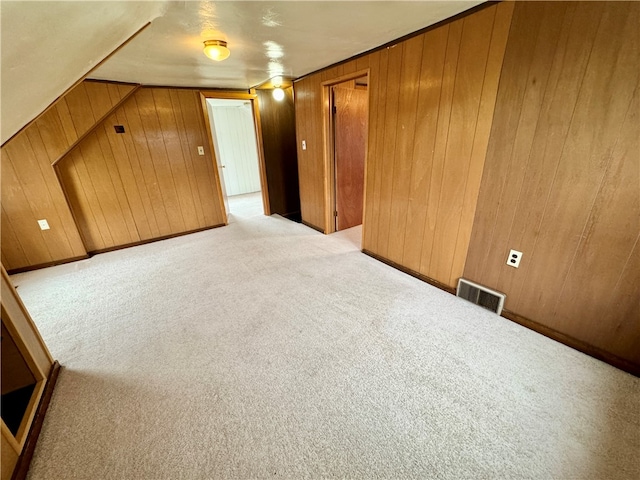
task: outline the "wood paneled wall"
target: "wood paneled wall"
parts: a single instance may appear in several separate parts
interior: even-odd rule
[[[507,294],[505,308],[560,333],[640,365],[640,47],[639,42],[640,4],[635,2],[517,2],[508,43],[474,226],[464,276]],[[509,248],[524,252],[518,270],[505,265]]]
[[[370,54],[362,57],[308,76],[294,83],[296,131],[298,159],[299,187],[302,219],[305,223],[321,231],[328,231],[329,224],[331,217],[328,210],[327,185],[329,170],[325,162],[325,154],[326,140],[324,128],[324,111],[329,109],[328,96],[323,96],[323,82],[340,83],[343,76],[369,69]],[[306,150],[302,149],[302,141],[306,141]]]
[[[285,98],[281,101],[274,101],[271,90],[257,90],[259,105],[265,165],[267,180],[269,187],[269,200],[272,213],[276,213],[289,218],[300,219],[300,204],[298,166],[296,146],[296,133],[294,99],[292,86],[285,90]]]
[[[1,200],[2,208],[1,242],[2,262],[8,270],[61,261],[85,256],[86,252],[70,211],[51,164],[57,159],[115,105],[135,87],[131,85],[113,84],[85,81],[72,90],[36,121],[3,145],[1,150],[2,186]],[[51,230],[41,231],[37,223],[38,219],[47,219]]]
[[[92,252],[224,224],[217,191],[217,180],[197,89],[145,88],[140,89],[110,116],[58,164],[60,175],[88,251]],[[115,133],[114,125],[124,125],[125,133]],[[204,146],[205,156],[198,155],[198,146]]]
[[[513,3],[503,3],[481,10],[375,54],[371,62],[371,94],[370,137],[368,158],[363,248],[412,270],[452,287],[463,272],[488,141],[500,70],[512,13]]]
[[[218,195],[217,174],[214,169],[198,91],[185,89],[143,88],[133,93],[134,85],[89,81],[84,81],[62,98],[35,122],[2,146],[2,262],[9,271],[86,257],[86,253],[223,224],[224,220]],[[42,232],[37,223],[38,219],[46,219],[51,228]],[[125,125],[125,134],[116,134],[113,125]],[[64,191],[51,164],[56,163]],[[198,155],[196,146],[204,146],[205,156]]]
[[[513,6],[511,1],[487,7],[384,49],[339,66],[314,74],[295,83],[302,220],[325,231],[329,216],[326,207],[326,176],[323,130],[323,83],[352,71],[369,68],[370,101],[363,249],[447,285],[454,285],[463,270],[471,231],[502,62]],[[301,141],[306,140],[307,151],[301,149]]]

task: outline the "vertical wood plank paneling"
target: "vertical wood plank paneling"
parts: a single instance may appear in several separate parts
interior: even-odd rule
[[[2,223],[2,248],[8,264],[13,268],[19,268],[24,265],[46,263],[51,259],[41,232],[35,224],[34,215],[26,195],[28,191],[22,185],[14,169],[11,159],[7,150],[2,151],[2,171],[1,177],[3,220],[11,223]],[[5,236],[5,230],[13,232],[15,236]],[[19,240],[18,244],[11,243],[14,239]]]
[[[29,264],[29,261],[13,227],[9,215],[5,210],[4,204],[2,205],[1,212],[1,216],[2,228],[0,232],[1,236],[0,240],[4,246],[2,253],[2,264],[7,268],[15,268],[13,262],[17,265]],[[4,178],[5,173],[3,173]]]
[[[194,201],[194,196],[188,178],[186,163],[181,146],[181,140],[171,101],[169,89],[155,89],[153,93],[157,114],[159,127],[161,132],[169,166],[173,180],[173,184],[182,215],[183,222],[182,231],[194,230],[199,227]]]
[[[439,86],[440,94],[440,104],[436,129],[436,135],[428,198],[419,272],[441,281],[443,280],[434,277],[431,269],[440,202],[445,163],[446,148],[449,140],[448,136],[457,68],[457,60],[459,53],[462,30],[462,21],[457,21],[449,24],[447,43],[443,73]]]
[[[134,95],[131,101],[124,104],[122,108],[125,115],[126,121],[131,130],[138,133],[135,135],[131,135],[127,137],[133,143],[140,168],[140,178],[144,181],[153,211],[153,216],[158,228],[158,236],[170,235],[171,229],[168,217],[165,207],[154,163],[151,156],[150,149],[144,130],[143,123],[140,112],[138,95]]]
[[[412,160],[412,169],[409,184],[409,203],[407,207],[407,222],[405,232],[404,249],[401,264],[414,271],[419,271],[422,249],[422,241],[424,234],[430,187],[436,135],[440,103],[440,90],[432,86],[440,84],[442,80],[449,26],[445,24],[443,28],[436,29],[426,33],[423,38],[424,46],[421,64],[421,73],[419,87],[417,94],[417,113],[415,143]]]
[[[86,87],[86,82],[82,82],[65,96],[63,101],[67,104],[74,127],[79,137],[85,132],[89,130],[95,123],[97,119],[94,115],[89,96]]]
[[[78,168],[84,167],[80,155],[80,150],[76,149],[69,154],[65,159],[65,163],[58,167],[61,181],[64,185],[75,185],[77,188],[66,188],[67,197],[71,205],[82,205],[80,212],[74,209],[76,217],[80,214],[86,217],[89,216],[94,217],[93,209],[91,207],[92,203],[88,201],[87,194],[81,181],[81,177],[78,172]],[[97,249],[105,243],[102,240],[102,236],[97,226],[97,221],[86,223],[78,223],[78,227],[83,238],[85,247],[88,251]],[[94,190],[88,186],[89,195]]]
[[[385,100],[386,106],[383,127],[383,145],[381,151],[381,168],[379,198],[380,202],[377,228],[378,232],[378,253],[386,258],[389,248],[389,239],[395,160],[396,138],[397,132],[400,88],[404,42],[389,48],[388,65],[386,72]]]
[[[557,169],[533,255],[538,251],[546,252],[545,261],[553,261],[554,269],[532,271],[527,281],[534,285],[545,286],[536,299],[523,300],[518,309],[528,318],[539,318],[554,306],[571,262],[569,251],[574,252],[581,237],[590,207],[602,177],[611,145],[622,123],[637,83],[637,53],[631,48],[622,48],[625,39],[632,39],[631,31],[622,30],[626,35],[618,35],[621,27],[629,17],[626,3],[606,10],[602,16],[575,107],[568,134],[563,148],[562,159]],[[595,135],[589,127],[593,125],[594,118],[598,118],[599,128]],[[558,242],[566,247],[566,252],[557,249]]]
[[[633,2],[595,2],[545,3],[525,2],[516,4],[497,101],[488,152],[464,276],[507,293],[506,308],[575,340],[639,365],[640,315],[637,242],[640,235],[640,175],[638,135],[640,128],[638,97],[640,78],[638,29],[640,6]],[[505,265],[509,247],[525,252],[518,270]]]
[[[448,285],[455,285],[463,273],[470,240],[477,202],[484,166],[484,161],[488,145],[496,100],[501,68],[503,60],[513,12],[514,2],[506,2],[496,9],[493,29],[491,38],[477,117],[476,127],[465,188],[464,197],[453,258],[451,265],[451,271]]]
[[[487,61],[491,36],[486,34],[492,31],[496,9],[484,9],[473,15],[465,17],[462,22],[462,30],[457,65],[448,135],[449,140],[446,147],[438,213],[437,216],[430,270],[427,275],[451,286],[451,270],[454,259],[455,246],[461,218],[464,195],[470,164],[480,103],[480,99]]]
[[[397,143],[394,154],[394,169],[390,210],[388,259],[398,263],[402,263],[409,199],[409,190],[407,186],[410,182],[413,163],[414,139],[416,135],[417,100],[421,65],[416,59],[422,59],[424,36],[418,36],[404,42],[399,98],[398,121],[396,128],[396,139]]]
[[[136,97],[144,132],[149,149],[165,211],[169,222],[170,233],[175,232],[185,231],[185,223],[176,188],[175,182],[158,117],[159,110],[155,100],[154,90],[150,89],[143,89]]]
[[[50,110],[51,114],[57,116],[60,120],[64,133],[66,145],[70,146],[79,138],[79,134],[75,128],[68,105],[65,99],[63,98]]]
[[[81,135],[94,126],[96,118],[104,116],[123,95],[131,91],[132,85],[111,85],[101,82],[84,82],[76,87],[24,131],[2,147],[2,171],[16,173],[7,175],[8,181],[3,181],[2,203],[5,210],[3,226],[13,231],[13,235],[5,236],[2,245],[2,254],[8,269],[15,269],[76,258],[87,254],[63,192],[51,164],[73,144]],[[42,232],[36,223],[37,219],[47,219],[52,229]],[[106,94],[114,87],[119,94],[115,97]],[[16,171],[9,163],[11,157],[18,166]],[[8,154],[12,149],[15,155]]]
[[[182,151],[182,157],[184,160],[184,164],[187,171],[186,175],[189,181],[190,192],[193,197],[193,207],[198,227],[202,228],[208,224],[206,223],[203,205],[207,204],[203,197],[198,184],[192,156],[192,148],[198,148],[195,144],[191,145],[187,134],[183,116],[182,106],[176,90],[170,90],[169,95],[179,137],[179,144]]]
[[[468,247],[487,145],[501,66],[514,5],[507,2],[485,8],[379,51],[336,67],[331,67],[295,83],[298,107],[296,117],[299,141],[310,135],[322,135],[324,105],[318,99],[322,94],[323,82],[328,82],[345,73],[358,71],[358,65],[370,65],[369,89],[370,103],[363,237],[363,249],[448,285],[453,285],[462,272]],[[300,178],[303,219],[309,222],[311,208],[320,218],[325,212],[314,209],[324,201],[323,184],[332,181],[322,169],[325,153],[322,146],[311,143],[307,152],[301,152]]]
[[[180,104],[185,128],[184,132],[188,140],[188,148],[198,184],[198,190],[205,219],[205,224],[201,227],[223,224],[225,219],[224,207],[220,200],[216,184],[217,175],[213,153],[205,147],[205,156],[200,156],[197,152],[197,146],[201,145],[206,147],[209,143],[208,135],[203,116],[195,113],[201,111],[201,105],[198,91],[179,90],[175,92],[180,100]]]
[[[83,139],[75,149],[57,164],[72,207],[84,236],[89,251],[97,251],[222,224],[221,210],[215,201],[213,168],[206,166],[212,159],[210,154],[203,156],[197,155],[197,145],[205,145],[204,123],[197,120],[202,114],[197,91],[156,88],[143,88],[105,120],[101,126]],[[113,128],[114,123],[125,126],[125,133],[117,134]],[[112,95],[113,91],[104,90],[104,95]]]
[[[297,139],[299,179],[300,183],[301,212],[303,221],[319,229],[324,231],[325,219],[324,206],[325,202],[323,190],[324,186],[324,180],[322,130],[322,108],[321,87],[322,77],[317,73],[295,83],[296,135]],[[306,150],[302,149],[302,141],[306,142]],[[315,114],[320,111],[320,116]]]
[[[389,49],[384,49],[378,53],[379,57],[379,62],[378,75],[377,79],[371,78],[372,90],[370,94],[376,96],[376,113],[375,117],[369,117],[375,120],[376,132],[375,137],[369,130],[368,141],[375,155],[369,153],[365,163],[368,170],[370,164],[374,173],[374,178],[373,189],[370,194],[365,191],[365,197],[369,206],[365,205],[365,210],[371,209],[371,221],[367,227],[370,231],[371,240],[370,247],[371,251],[378,251],[380,243],[378,238],[380,237],[378,227],[380,220],[382,179],[383,175],[384,157],[384,133],[386,114],[386,103],[385,99],[386,91],[386,83],[389,61]]]
[[[378,135],[378,111],[380,107],[379,97],[380,97],[379,87],[380,69],[380,52],[375,52],[368,56],[370,69],[368,89],[369,89],[369,109],[368,124],[367,157],[370,160],[365,159],[365,190],[363,212],[363,227],[362,249],[374,250],[374,229],[367,226],[373,224],[373,201],[376,194],[375,187],[377,174],[376,165],[371,159],[377,158],[376,152],[377,144],[375,140]],[[369,191],[369,197],[366,195]]]
[[[575,305],[580,305],[591,314],[584,317],[584,325],[580,325],[584,340],[592,344],[602,340],[602,336],[612,336],[611,341],[615,341],[616,333],[611,329],[603,330],[600,321],[612,309],[601,299],[609,297],[612,285],[616,285],[634,249],[640,230],[640,163],[638,159],[640,148],[638,132],[640,105],[639,92],[636,88],[634,99],[629,104],[624,123],[613,143],[614,149],[611,153],[610,162],[600,184],[577,249],[554,308],[556,328],[571,332],[576,325],[574,315]],[[636,296],[631,302],[623,297],[619,298],[618,305],[621,310],[628,308],[625,304],[640,303],[640,282],[634,285],[618,285],[619,288],[635,289]],[[618,326],[637,324],[640,317],[626,317],[616,319],[614,325]],[[608,245],[607,255],[602,255],[602,245]],[[593,272],[598,272],[598,281],[593,281]],[[636,351],[636,361],[640,361],[640,352]]]
[[[120,124],[118,113],[114,113],[103,123],[101,135],[108,143],[113,155],[113,168],[117,173],[122,183],[122,192],[119,197],[121,201],[121,209],[124,205],[122,194],[126,199],[126,203],[130,210],[134,228],[128,223],[132,236],[134,231],[140,240],[155,238],[151,228],[151,222],[154,221],[152,208],[142,199],[145,195],[148,203],[148,195],[146,195],[146,187],[143,181],[138,182],[136,173],[131,165],[138,161],[129,157],[127,148],[125,144],[125,135],[110,135],[111,124]],[[131,153],[135,154],[134,149]]]
[[[102,169],[104,180],[110,179],[110,183],[107,183],[107,188],[111,190],[110,195],[114,200],[115,209],[109,209],[110,217],[108,221],[111,230],[118,229],[118,234],[119,242],[131,243],[131,239],[138,242],[140,239],[127,195],[124,189],[122,178],[116,162],[115,156],[108,138],[109,134],[105,124],[100,128],[96,129],[95,135],[98,141],[104,162]]]
[[[140,157],[141,152],[137,145],[137,141],[133,139],[131,135],[120,135],[116,137],[110,136],[113,141],[120,140],[124,146],[125,152],[120,153],[118,162],[128,163],[131,169],[132,178],[135,183],[128,188],[130,199],[138,194],[142,207],[142,213],[137,207],[133,207],[136,203],[130,200],[138,229],[142,239],[156,238],[162,235],[152,195],[155,190],[150,190],[148,185],[150,182],[155,189],[152,172],[143,173],[143,161]],[[135,99],[119,108],[113,115],[118,125],[127,125],[133,129],[133,125],[129,120],[138,118],[128,114]],[[148,237],[142,233],[145,231],[144,223],[148,223],[149,229]],[[126,176],[127,167],[123,164],[122,175]],[[105,128],[109,128],[111,121],[107,119]]]

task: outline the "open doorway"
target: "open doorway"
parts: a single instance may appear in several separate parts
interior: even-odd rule
[[[330,86],[331,131],[333,140],[332,144],[333,190],[332,194],[334,218],[333,231],[341,231],[362,225],[363,213],[365,163],[368,123],[368,75],[365,75],[339,83]]]
[[[233,217],[250,217],[270,213],[269,209],[263,155],[261,148],[258,114],[255,95],[247,94],[235,94],[225,95],[203,92],[203,102],[206,107],[206,114],[211,135],[211,142],[215,155],[221,193],[227,215],[228,221],[233,221]]]

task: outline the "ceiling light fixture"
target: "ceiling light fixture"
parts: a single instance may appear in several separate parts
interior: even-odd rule
[[[211,59],[216,61],[220,61],[224,60],[229,57],[230,51],[227,47],[227,42],[222,40],[208,40],[204,42],[204,54]]]
[[[283,89],[279,87],[278,87],[274,89],[272,94],[274,99],[277,101],[281,101],[284,99],[285,95],[285,93]]]

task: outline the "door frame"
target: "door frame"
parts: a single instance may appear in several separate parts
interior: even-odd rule
[[[224,216],[225,224],[229,224],[224,203],[221,180],[218,170],[217,160],[206,101],[209,98],[235,100],[247,100],[251,102],[256,138],[256,145],[258,153],[258,162],[264,215],[270,216],[271,212],[269,200],[265,161],[264,156],[260,118],[259,112],[258,97],[253,89],[249,93],[243,92],[207,90],[200,90],[201,105],[208,137],[210,150],[212,153],[213,164],[220,204],[224,212]]]
[[[333,127],[333,101],[332,88],[341,83],[366,76],[370,81],[370,68],[366,68],[352,73],[347,74],[325,81],[321,83],[323,111],[323,156],[324,178],[325,220],[324,232],[328,234],[336,232],[335,212],[336,208],[335,181],[335,141]],[[364,180],[365,184],[364,195],[366,197],[367,162],[368,152],[368,139],[365,148],[365,167]],[[369,84],[367,91],[369,105],[371,101],[371,89]],[[366,207],[366,202],[363,197],[363,233],[364,231],[364,210]],[[368,131],[369,118],[366,125]]]

